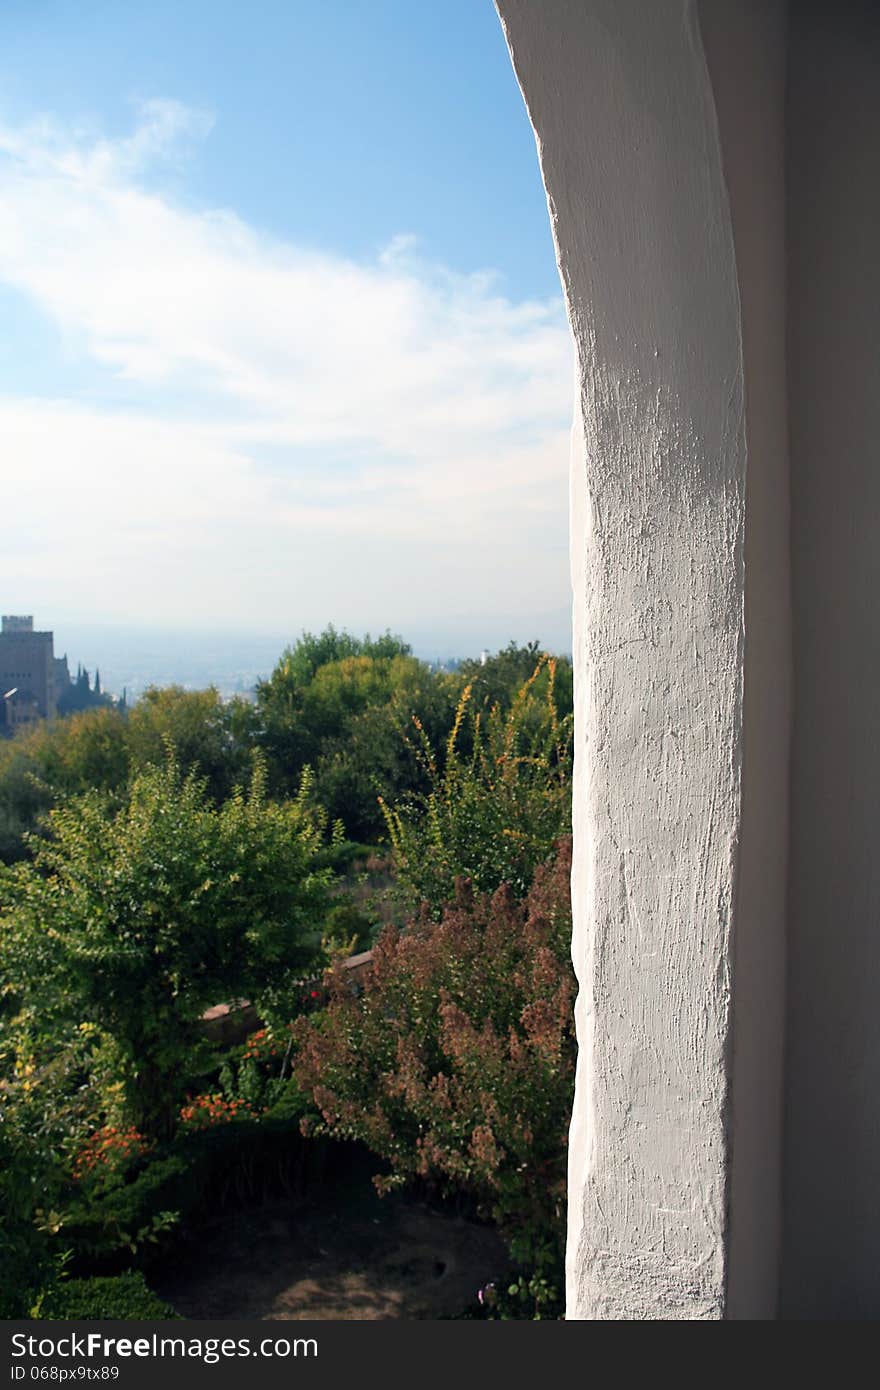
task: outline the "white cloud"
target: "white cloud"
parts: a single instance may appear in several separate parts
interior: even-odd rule
[[[35,362],[30,398],[0,400],[0,446],[7,464],[6,498],[28,522],[29,549],[0,557],[0,581],[30,607],[65,603],[94,616],[110,603],[115,614],[160,621],[183,601],[201,622],[213,608],[243,616],[255,602],[286,615],[316,579],[335,614],[348,594],[351,622],[394,623],[417,603],[440,612],[464,603],[478,572],[485,592],[487,559],[498,568],[506,608],[564,605],[567,436],[571,378],[569,338],[559,302],[513,301],[490,274],[460,275],[422,260],[414,236],[396,235],[370,265],[270,238],[230,211],[183,208],[155,188],[155,170],[209,131],[209,119],[168,101],[145,106],[132,136],[113,141],[93,132],[63,131],[45,119],[20,130],[0,127],[0,281],[23,295],[62,332],[69,352],[93,367],[94,390],[87,399],[46,398]],[[396,595],[401,615],[377,609]]]

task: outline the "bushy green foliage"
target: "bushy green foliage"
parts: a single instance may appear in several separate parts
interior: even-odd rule
[[[557,1320],[565,1318],[565,1305],[563,1281],[560,1270],[549,1275],[544,1274],[513,1272],[486,1285],[477,1292],[477,1300],[456,1316],[459,1320]]]
[[[58,1320],[97,1320],[101,1319],[168,1320],[178,1317],[172,1307],[149,1289],[142,1273],[136,1271],[114,1276],[95,1276],[88,1278],[72,1278],[57,1283],[40,1297],[33,1314],[41,1319]]]
[[[286,697],[293,696],[308,686],[322,667],[354,657],[385,659],[411,655],[411,647],[400,638],[387,632],[375,640],[370,637],[358,638],[345,631],[339,632],[331,623],[319,636],[305,632],[294,645],[285,649],[269,679],[259,683],[257,689],[258,701],[261,707],[277,702],[282,704]]]
[[[372,942],[373,922],[353,902],[343,900],[330,909],[325,919],[322,941],[329,956],[346,956],[368,950]]]
[[[96,707],[19,730],[13,738],[0,740],[0,861],[10,863],[26,856],[26,835],[38,830],[41,816],[61,799],[93,790],[121,794],[133,774],[164,762],[169,742],[173,744],[182,773],[196,772],[206,779],[209,794],[218,803],[229,797],[236,786],[248,783],[252,764],[251,752],[257,743],[256,712],[244,699],[223,701],[215,690],[189,691],[173,686],[163,689],[148,689],[128,714],[115,707]]]
[[[474,705],[487,710],[497,704],[505,711],[510,709],[518,692],[529,679],[544,657],[540,644],[535,641],[521,647],[511,640],[508,646],[482,660],[463,660],[456,671],[463,684],[472,684]],[[558,716],[561,720],[573,713],[573,668],[569,659],[562,657],[555,657],[555,697]]]
[[[16,1013],[7,1009],[12,996],[0,990],[0,1091],[0,1309],[15,1304],[15,1316],[26,1316],[37,1291],[59,1272],[67,1248],[61,1235],[70,1184],[71,1157],[99,1121],[105,1098],[95,1096],[102,1086],[91,1086],[92,1074],[101,1082],[104,1062],[102,1038],[90,1029],[69,1029],[54,990],[46,989],[41,1010],[38,1002]],[[38,976],[45,963],[37,956],[32,965]]]
[[[298,1124],[307,1104],[295,1084],[289,1082],[277,1089],[269,1109],[249,1110],[204,1126],[181,1126],[171,1139],[155,1146],[139,1161],[124,1183],[101,1190],[86,1187],[74,1192],[62,1214],[61,1241],[71,1250],[76,1268],[112,1270],[136,1262],[147,1264],[166,1251],[171,1241],[194,1236],[204,1221],[232,1203],[257,1200],[299,1189],[310,1164],[320,1163],[320,1154],[304,1143]]]
[[[256,706],[243,699],[223,700],[216,690],[188,691],[178,686],[148,689],[130,710],[100,706],[19,731],[13,739],[0,739],[0,861],[9,863],[26,856],[25,836],[37,829],[40,816],[60,798],[94,789],[121,793],[132,774],[162,763],[167,742],[173,742],[183,774],[194,771],[207,780],[209,794],[219,804],[248,779],[252,752],[258,748],[265,754],[269,790],[276,795],[295,795],[305,766],[315,769],[315,795],[332,820],[341,819],[349,836],[374,842],[386,832],[377,796],[392,804],[409,794],[427,794],[431,780],[410,735],[414,715],[433,746],[440,771],[460,692],[470,682],[472,710],[487,712],[496,704],[505,713],[540,656],[538,644],[510,645],[483,663],[465,661],[455,675],[430,670],[399,637],[359,638],[331,627],[318,635],[306,634],[283,654],[270,676],[258,685]],[[556,675],[556,700],[560,719],[571,710],[571,666],[560,658]],[[459,730],[459,753],[470,753],[468,725]]]
[[[416,722],[424,763],[432,783],[428,794],[407,796],[394,805],[382,802],[399,878],[413,904],[426,901],[436,914],[453,893],[456,878],[467,877],[478,890],[491,891],[505,882],[520,896],[527,891],[536,867],[547,859],[557,838],[570,832],[571,716],[560,716],[556,694],[556,660],[545,655],[517,691],[508,710],[496,702],[487,712],[475,705],[473,683],[465,686],[441,763],[425,730]]]
[[[0,739],[0,862],[11,863],[27,856],[25,836],[34,831],[40,818],[52,804],[52,792],[36,778],[36,767],[23,746],[23,739],[18,735],[12,739]]]
[[[374,663],[381,663],[377,670],[388,667],[392,661],[410,659],[410,646],[388,634],[374,642],[368,637],[359,639],[330,625],[319,637],[306,632],[297,643],[284,651],[270,676],[256,685],[257,705],[266,751],[282,771],[286,768],[296,772],[303,761],[310,761],[315,751],[316,739],[324,730],[338,728],[341,717],[363,707],[375,693]],[[335,675],[321,677],[318,692],[312,692],[313,683],[330,667],[339,668]]]
[[[38,778],[56,793],[73,794],[95,788],[108,791],[122,787],[127,779],[128,767],[125,719],[116,709],[100,708],[50,723],[39,724],[24,732],[20,745],[33,761]]]
[[[129,713],[126,728],[127,753],[133,770],[164,764],[169,743],[173,745],[182,773],[195,772],[206,780],[208,793],[218,804],[230,797],[236,787],[248,783],[252,764],[251,753],[255,740],[255,712],[250,704],[240,699],[224,701],[213,687],[206,690],[189,691],[177,686],[147,689]]]
[[[297,1081],[312,1097],[321,1117],[312,1126],[335,1137],[359,1139],[388,1164],[391,1172],[377,1181],[384,1188],[415,1178],[433,1180],[446,1190],[468,1193],[496,1220],[533,1293],[549,1304],[557,1297],[563,1248],[567,1133],[574,1085],[575,1043],[573,1017],[574,981],[570,963],[570,840],[561,845],[553,867],[538,867],[526,902],[518,902],[508,887],[477,896],[464,883],[438,925],[425,916],[402,932],[386,929],[374,951],[373,965],[358,996],[338,969],[327,1009],[295,1024]]]
[[[66,1250],[77,1274],[117,1272],[160,1254],[222,1205],[296,1187],[325,1145],[299,1136],[305,1078],[314,1097],[323,1085],[325,1132],[363,1139],[388,1161],[393,1182],[415,1175],[470,1196],[499,1221],[522,1268],[483,1308],[490,1317],[553,1306],[570,1067],[567,889],[541,868],[569,823],[571,666],[513,644],[484,663],[465,663],[460,674],[433,673],[398,637],[356,638],[331,628],[288,649],[253,705],[208,691],[150,690],[129,714],[102,704],[0,740],[0,861],[0,968],[0,1315],[25,1317],[42,1289],[58,1295]],[[313,978],[329,957],[368,946],[379,919],[404,920],[392,864],[409,903],[429,903],[417,925],[382,938],[372,983],[358,1002],[340,972],[329,1009]],[[270,1027],[222,1059],[199,1020],[206,1006],[251,999]],[[305,1009],[314,1016],[301,1030],[300,1081],[291,1080],[290,1017]],[[388,831],[394,854],[371,849]],[[430,922],[458,891],[442,925]],[[516,904],[536,878],[528,909]]]
[[[197,1182],[186,1159],[172,1150],[160,1150],[149,1155],[129,1181],[101,1190],[87,1184],[72,1196],[62,1215],[61,1235],[81,1265],[83,1257],[92,1265],[119,1259],[130,1265],[133,1256],[146,1254],[163,1244],[162,1237],[177,1225],[181,1212],[187,1210],[198,1198]]]
[[[220,1001],[246,996],[261,1004],[266,1015],[283,1008],[301,973],[316,960],[320,947],[320,926],[329,905],[327,872],[314,867],[323,829],[306,807],[307,788],[296,802],[267,802],[260,768],[255,771],[248,794],[238,791],[218,809],[210,802],[203,782],[191,774],[184,778],[171,754],[163,766],[146,769],[133,779],[125,804],[117,811],[96,791],[68,800],[50,813],[47,838],[35,846],[35,862],[0,871],[0,961],[24,1011],[36,1012],[41,998],[51,996],[60,1015],[98,1027],[114,1042],[129,1118],[149,1135],[168,1133],[193,1070],[198,1044],[193,1028],[204,1009]]]
[[[51,722],[44,722],[19,730],[13,738],[0,741],[0,860],[8,863],[26,857],[26,837],[38,829],[41,816],[61,797],[94,789],[112,792],[124,786],[128,776],[125,718],[116,709],[100,708]]]
[[[348,836],[374,842],[385,830],[378,800],[380,794],[393,798],[407,789],[428,790],[424,772],[407,736],[414,714],[431,735],[443,740],[450,729],[461,681],[435,672],[412,656],[408,645],[389,634],[377,639],[358,639],[330,627],[318,637],[308,634],[283,654],[272,675],[257,687],[256,739],[267,755],[271,788],[282,793],[295,784],[306,764],[315,768],[315,795],[332,820],[340,819]]]
[[[385,822],[379,798],[392,802],[408,794],[425,794],[430,788],[430,779],[418,746],[412,738],[414,718],[432,742],[443,746],[452,726],[461,686],[457,678],[431,673],[422,662],[394,662],[388,674],[390,684],[381,702],[372,703],[350,717],[340,731],[322,741],[315,765],[315,794],[330,816],[343,822],[347,834],[375,844],[385,834]]]
[[[39,1229],[38,1209],[45,1190],[41,1179],[39,1151],[32,1150],[0,1104],[0,1318],[7,1319],[26,1316],[40,1288],[53,1277],[56,1268],[49,1247],[48,1231]]]

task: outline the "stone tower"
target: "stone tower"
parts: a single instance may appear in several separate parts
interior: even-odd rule
[[[56,709],[55,668],[52,632],[35,631],[32,616],[3,615],[0,633],[0,698],[6,697],[7,711],[13,723],[28,722],[35,717],[46,718],[54,716]],[[12,707],[23,717],[18,719]]]

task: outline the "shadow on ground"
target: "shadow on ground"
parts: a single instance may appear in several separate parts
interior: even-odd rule
[[[255,1209],[236,1211],[215,1225],[175,1266],[151,1277],[151,1285],[185,1317],[209,1319],[331,1320],[424,1319],[454,1316],[475,1303],[477,1288],[503,1275],[510,1264],[502,1243],[492,1228],[401,1194],[379,1199],[367,1178],[359,1174],[350,1181],[332,1184],[307,1204],[279,1200]]]

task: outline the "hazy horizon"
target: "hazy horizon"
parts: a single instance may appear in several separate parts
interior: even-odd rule
[[[33,615],[37,629],[53,631],[55,656],[67,656],[73,675],[79,663],[93,675],[98,667],[103,689],[120,696],[125,687],[130,697],[137,697],[147,686],[177,684],[192,688],[217,687],[224,695],[251,689],[257,678],[268,675],[286,646],[294,644],[303,631],[319,632],[326,624],[300,624],[275,632],[250,630],[239,627],[187,630],[162,627],[89,624],[53,624],[39,613]],[[514,641],[521,645],[538,640],[543,649],[570,656],[571,646],[568,614],[546,615],[544,624],[527,625],[521,618],[481,625],[477,622],[455,628],[429,627],[408,631],[392,623],[371,629],[373,637],[387,628],[410,644],[416,657],[427,662],[445,662],[478,657],[482,650],[495,651]],[[333,625],[360,637],[366,630],[337,620]]]

